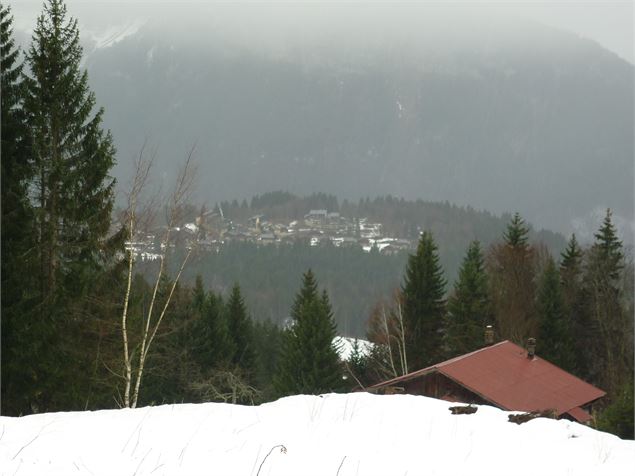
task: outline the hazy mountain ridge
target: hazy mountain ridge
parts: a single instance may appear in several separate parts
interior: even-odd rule
[[[165,21],[148,21],[134,33],[121,35],[108,47],[92,49],[86,63],[99,104],[106,106],[105,124],[112,129],[119,150],[116,174],[124,183],[130,161],[146,138],[159,147],[159,164],[166,176],[191,145],[196,142],[201,174],[200,200],[212,202],[283,189],[302,194],[323,191],[348,199],[386,194],[428,200],[444,200],[500,213],[517,210],[537,225],[565,232],[592,233],[581,228],[598,209],[612,207],[627,229],[633,226],[633,66],[591,41],[555,29],[529,23],[507,24],[476,22],[457,36],[451,33],[453,23],[435,25],[433,18],[401,18],[403,25],[384,25],[378,13],[369,12],[359,21],[377,33],[377,38],[338,25],[307,28],[283,18],[279,30],[272,28],[274,14],[263,8],[262,19],[243,23],[229,15],[216,17],[187,13],[192,24],[188,31]]]

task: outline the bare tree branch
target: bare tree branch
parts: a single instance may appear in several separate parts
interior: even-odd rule
[[[128,197],[128,202],[126,222],[128,229],[128,236],[129,240],[128,249],[128,267],[126,287],[126,292],[124,298],[124,305],[122,313],[122,334],[124,357],[125,377],[124,404],[125,408],[130,406],[130,392],[132,377],[132,370],[131,359],[129,351],[129,341],[127,325],[128,317],[128,312],[133,274],[134,260],[135,258],[133,244],[136,230],[137,208],[140,195],[145,188],[154,159],[154,155],[148,159],[145,155],[145,151],[147,144],[147,140],[142,146],[136,161],[135,166],[136,170]]]
[[[128,237],[127,250],[128,263],[126,289],[121,321],[124,365],[125,375],[123,376],[125,384],[123,402],[123,406],[135,408],[137,404],[146,361],[149,351],[167,311],[178,282],[194,247],[190,246],[182,262],[158,317],[155,318],[159,287],[166,272],[167,255],[171,247],[172,232],[179,220],[181,211],[191,193],[195,177],[195,167],[193,161],[194,145],[187,153],[183,166],[179,169],[174,188],[167,202],[167,227],[160,243],[159,256],[159,269],[153,287],[151,299],[147,310],[143,315],[143,324],[137,368],[133,370],[133,355],[130,351],[130,338],[128,326],[129,309],[135,260],[135,239],[142,229],[147,230],[156,213],[156,198],[144,201],[142,196],[147,186],[151,170],[156,156],[155,152],[148,157],[146,153],[147,143],[144,143],[135,162],[136,170],[128,194],[128,201],[124,219]]]
[[[261,470],[264,463],[271,454],[272,453],[274,449],[279,448],[281,453],[285,453],[286,455],[287,449],[284,445],[280,444],[272,447],[261,463],[257,472],[256,476],[259,476]]]

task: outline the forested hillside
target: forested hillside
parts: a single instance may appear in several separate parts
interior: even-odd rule
[[[430,230],[439,246],[440,262],[449,283],[454,282],[465,251],[472,240],[479,240],[486,248],[500,239],[510,218],[508,214],[499,217],[490,213],[443,203],[404,200],[391,197],[366,198],[354,203],[345,200],[340,204],[336,197],[324,194],[301,197],[285,192],[273,192],[253,197],[249,202],[220,202],[225,219],[246,221],[251,216],[262,215],[269,220],[287,223],[301,219],[312,209],[322,208],[338,212],[347,217],[364,217],[383,225],[383,236],[406,238],[413,241],[412,248],[393,255],[383,255],[377,251],[366,253],[360,246],[348,247],[336,247],[326,240],[319,246],[310,246],[308,240],[299,240],[293,244],[265,245],[254,243],[227,242],[218,252],[199,252],[185,272],[184,279],[191,283],[196,275],[201,275],[206,286],[219,292],[227,290],[236,282],[240,282],[246,300],[256,319],[268,319],[281,325],[287,317],[294,293],[294,285],[306,269],[313,268],[331,297],[338,329],[342,335],[364,337],[366,333],[366,322],[374,305],[388,296],[402,285],[402,273],[409,251],[413,251],[421,232]],[[556,255],[564,249],[566,243],[562,236],[546,230],[535,231],[531,228],[530,237],[533,242],[543,244]],[[146,269],[153,270],[157,264],[147,264]],[[190,207],[193,214],[197,207]]]

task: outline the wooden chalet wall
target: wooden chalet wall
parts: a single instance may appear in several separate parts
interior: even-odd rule
[[[375,393],[386,394],[404,393],[409,394],[426,396],[453,402],[457,402],[492,405],[492,403],[487,401],[438,372],[432,373],[390,386],[382,387],[377,389]]]

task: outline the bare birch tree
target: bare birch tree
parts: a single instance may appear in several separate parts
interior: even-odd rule
[[[165,299],[162,303],[158,302],[159,289],[162,279],[167,274],[167,257],[173,237],[172,233],[178,222],[180,211],[187,201],[191,193],[195,175],[195,169],[192,159],[194,148],[190,149],[182,166],[178,172],[174,188],[168,200],[166,210],[166,229],[161,239],[158,254],[159,267],[152,288],[152,293],[148,307],[143,316],[143,323],[140,341],[131,352],[132,345],[129,330],[129,307],[135,262],[135,250],[132,244],[143,229],[151,223],[156,213],[156,202],[143,200],[143,196],[154,160],[154,153],[149,159],[145,155],[145,143],[135,164],[136,171],[128,194],[127,209],[125,215],[128,239],[127,254],[128,263],[126,287],[121,322],[124,366],[124,392],[122,406],[128,408],[135,408],[138,402],[145,366],[150,349],[168,309],[174,292],[183,271],[195,246],[189,246],[172,281]]]
[[[369,339],[377,346],[371,355],[375,366],[385,379],[405,375],[408,371],[408,362],[405,343],[406,339],[406,334],[403,317],[403,295],[398,289],[393,292],[392,303],[380,302],[375,308],[369,322]]]
[[[396,341],[398,356],[399,354],[401,375],[408,373],[408,363],[406,351],[406,337],[403,314],[403,294],[398,290],[394,293],[393,298],[395,307],[392,314],[395,330],[394,340]]]

